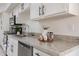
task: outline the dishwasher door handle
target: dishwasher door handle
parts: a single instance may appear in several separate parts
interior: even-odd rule
[[[39,53],[35,53],[35,55],[40,56],[40,54]]]

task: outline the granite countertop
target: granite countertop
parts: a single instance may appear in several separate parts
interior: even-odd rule
[[[50,43],[44,42],[40,42],[37,38],[36,36],[30,37],[20,37],[13,35],[9,35],[9,36],[18,40],[19,41],[24,42],[22,43],[28,44],[46,53],[50,55],[51,55],[55,56],[64,55],[76,49],[77,48],[79,48],[79,38],[78,40],[79,37],[75,37],[65,36],[55,36],[55,37],[54,41]]]

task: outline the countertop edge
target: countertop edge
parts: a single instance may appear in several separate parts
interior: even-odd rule
[[[75,46],[67,50],[62,52],[58,55],[63,56],[64,56],[69,53],[73,51],[74,51],[79,48],[79,45]]]

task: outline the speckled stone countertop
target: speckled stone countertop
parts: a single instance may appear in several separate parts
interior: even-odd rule
[[[55,34],[54,41],[50,43],[48,42],[41,42],[37,39],[39,38],[35,36],[33,37],[20,37],[13,35],[8,35],[11,37],[18,40],[18,41],[22,42],[26,44],[28,44],[46,53],[52,56],[57,56],[64,55],[70,52],[71,52],[77,48],[79,48],[79,37],[75,37],[62,35],[56,35]]]

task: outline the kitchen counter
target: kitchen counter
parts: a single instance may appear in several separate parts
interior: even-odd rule
[[[40,42],[37,38],[36,36],[26,37],[21,37],[13,35],[9,35],[9,37],[11,37],[18,40],[18,41],[22,42],[26,44],[28,44],[46,53],[50,55],[56,56],[68,54],[70,52],[71,52],[76,49],[79,48],[79,38],[78,40],[79,37],[74,37],[66,36],[68,37],[64,36],[54,36],[56,37],[53,42],[49,43],[45,42]]]

